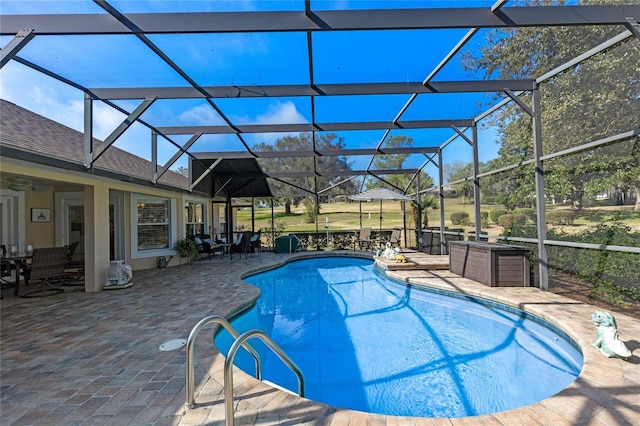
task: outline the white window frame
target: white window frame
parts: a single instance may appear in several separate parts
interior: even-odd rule
[[[209,234],[208,225],[208,205],[207,200],[198,199],[192,198],[184,198],[183,214],[184,217],[184,208],[189,204],[201,204],[203,211],[202,219],[203,231],[204,234]],[[183,235],[187,235],[187,225],[192,224],[198,224],[201,222],[187,222],[186,218],[185,216],[183,227]]]
[[[130,193],[130,200],[131,236],[131,259],[149,258],[158,256],[175,255],[173,247],[177,239],[177,220],[178,216],[177,209],[177,202],[175,198],[161,197],[136,193]],[[137,208],[138,201],[169,201],[169,248],[150,250],[138,250],[138,231]]]

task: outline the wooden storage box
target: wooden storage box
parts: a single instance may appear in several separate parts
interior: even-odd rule
[[[449,243],[450,271],[492,287],[509,286],[517,286],[530,287],[530,279],[529,249],[525,247],[473,241],[453,241]]]

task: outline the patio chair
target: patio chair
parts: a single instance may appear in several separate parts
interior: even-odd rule
[[[258,232],[253,234],[250,240],[250,247],[251,253],[253,253],[257,251],[259,254],[261,251],[261,230],[258,230]]]
[[[34,249],[31,264],[20,273],[24,276],[26,285],[31,281],[39,281],[38,286],[27,293],[23,294],[22,297],[40,297],[58,294],[65,291],[52,285],[52,283],[60,283],[64,281],[65,277],[65,267],[67,260],[67,255],[68,251],[67,247],[53,247],[49,248],[44,248]]]
[[[68,279],[62,284],[70,286],[82,285],[85,283],[79,280],[84,277],[84,261],[80,260],[74,260],[74,256],[80,242],[76,241],[66,246],[67,251],[65,265],[65,275]]]
[[[251,232],[242,232],[239,236],[235,243],[231,245],[231,252],[236,253],[245,254],[245,258],[248,258],[248,254],[250,253],[250,248],[251,238],[254,234]]]
[[[360,250],[365,249],[371,249],[373,241],[371,239],[371,227],[362,227],[359,234],[358,243]]]
[[[401,229],[396,228],[394,229],[393,229],[391,234],[387,242],[389,242],[394,246],[400,247],[401,237]]]
[[[9,280],[12,276],[12,270],[15,269],[15,265],[11,261],[3,259],[7,253],[5,244],[0,247],[2,258],[0,265],[0,280],[1,288],[6,288],[15,287],[15,295],[17,295],[18,290],[18,286],[19,280]]]
[[[189,236],[189,238],[194,240],[198,248],[198,259],[202,260],[205,256],[209,259],[217,252],[221,251],[222,245],[216,242],[211,239],[210,235],[206,234],[195,236]]]

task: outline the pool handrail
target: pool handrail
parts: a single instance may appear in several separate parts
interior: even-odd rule
[[[186,357],[186,399],[185,406],[189,409],[196,408],[194,393],[195,383],[194,363],[195,353],[195,339],[203,328],[210,324],[215,323],[223,327],[237,341],[240,335],[224,317],[216,315],[212,315],[204,318],[195,325],[191,331],[187,340]],[[244,347],[254,358],[256,374],[258,380],[262,379],[261,365],[260,358],[257,352],[247,343]]]
[[[258,337],[288,366],[297,377],[298,381],[298,395],[304,398],[304,378],[300,369],[272,339],[264,332],[258,329],[254,329],[245,332],[236,339],[231,346],[227,354],[224,365],[224,382],[225,404],[225,416],[226,426],[234,426],[233,384],[233,361],[237,352],[241,346],[245,345],[245,341],[253,337]]]

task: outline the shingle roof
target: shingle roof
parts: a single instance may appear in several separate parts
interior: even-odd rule
[[[82,133],[4,100],[0,99],[0,146],[5,146],[81,165],[83,164],[84,138]],[[118,173],[128,176],[151,181],[152,175],[151,162],[113,146],[111,146],[94,164],[95,168]],[[168,171],[159,180],[159,182],[182,189],[186,189],[188,185],[188,178],[176,172]],[[102,142],[94,138],[94,148]]]

